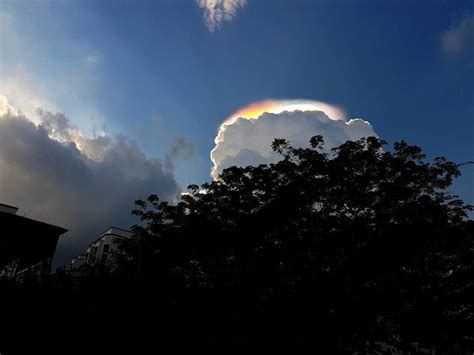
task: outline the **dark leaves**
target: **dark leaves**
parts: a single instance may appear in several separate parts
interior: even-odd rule
[[[180,286],[172,290],[177,298],[205,291],[214,302],[205,303],[211,319],[222,312],[234,315],[228,321],[260,323],[269,334],[250,333],[246,335],[258,343],[274,331],[282,337],[273,341],[316,343],[321,348],[350,352],[372,352],[383,344],[411,351],[422,348],[450,349],[454,346],[466,346],[472,323],[472,300],[464,296],[474,292],[473,271],[474,250],[472,222],[467,220],[467,213],[471,208],[447,190],[460,173],[458,165],[441,158],[428,163],[421,149],[402,141],[394,144],[393,151],[384,151],[385,141],[373,137],[347,142],[329,152],[325,152],[323,137],[317,135],[311,139],[309,148],[293,148],[285,139],[275,139],[271,148],[284,157],[279,163],[254,167],[232,167],[223,171],[218,180],[198,186],[191,184],[177,205],[170,205],[151,195],[146,202],[138,201],[134,212],[146,225],[134,228],[153,252],[149,254],[150,276],[159,277],[161,282]]]

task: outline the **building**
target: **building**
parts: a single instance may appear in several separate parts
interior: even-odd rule
[[[120,248],[120,242],[129,238],[133,235],[131,231],[126,230],[115,227],[111,227],[104,232],[95,241],[90,244],[85,253],[77,256],[69,264],[64,266],[62,270],[73,276],[79,277],[90,271],[94,272],[101,271],[113,271],[116,266],[116,257],[121,253]]]
[[[89,265],[105,265],[112,266],[115,262],[115,256],[120,253],[119,246],[121,240],[127,239],[132,236],[132,232],[122,229],[114,227],[111,227],[104,232],[103,232],[97,240],[90,244],[85,253],[85,263]]]
[[[31,219],[17,214],[18,208],[4,204],[0,204],[0,278],[6,278],[21,281],[30,276],[34,277],[38,279],[51,272],[51,264],[55,251],[59,237],[65,233],[67,229]]]

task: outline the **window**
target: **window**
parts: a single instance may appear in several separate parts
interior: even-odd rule
[[[109,244],[105,244],[103,247],[103,253],[107,253],[109,250],[110,246]]]

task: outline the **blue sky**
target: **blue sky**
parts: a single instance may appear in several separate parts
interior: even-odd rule
[[[1,23],[0,88],[14,106],[26,112],[37,106],[64,112],[85,134],[92,134],[94,128],[115,134],[122,134],[136,141],[149,157],[163,157],[175,137],[184,137],[195,145],[197,153],[194,159],[176,162],[175,175],[179,185],[208,181],[211,164],[209,155],[218,126],[226,117],[247,104],[266,99],[311,99],[332,103],[344,108],[350,117],[359,117],[370,121],[378,135],[390,142],[403,139],[421,146],[429,156],[444,155],[457,162],[474,160],[473,124],[474,110],[474,48],[472,30],[474,1],[313,0],[248,0],[245,6],[238,9],[234,20],[224,22],[213,32],[203,22],[203,11],[194,0],[74,1],[7,1],[0,3]],[[474,193],[472,189],[473,169],[468,167],[454,190],[473,203]],[[443,35],[451,30],[460,42],[455,49],[443,45]]]

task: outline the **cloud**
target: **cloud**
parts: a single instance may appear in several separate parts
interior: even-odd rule
[[[441,46],[443,51],[453,53],[467,51],[474,52],[474,16],[467,16],[463,20],[441,35]]]
[[[99,56],[95,55],[90,55],[92,56],[87,56],[85,59],[88,64],[94,65],[99,63],[100,61],[100,60]]]
[[[29,217],[68,228],[70,232],[61,240],[58,251],[60,261],[65,261],[67,257],[79,252],[102,231],[112,225],[127,228],[137,221],[129,214],[133,208],[133,201],[156,192],[162,199],[173,200],[180,194],[171,169],[162,160],[149,158],[130,140],[122,136],[101,135],[91,138],[83,136],[79,130],[71,124],[66,116],[61,113],[39,112],[40,122],[38,126],[9,105],[6,99],[0,95],[0,192],[1,202],[20,207],[20,213],[25,213]]]
[[[326,149],[337,146],[349,140],[356,140],[363,137],[377,136],[369,122],[359,119],[338,119],[330,118],[325,112],[312,110],[308,111],[295,110],[276,113],[264,113],[257,117],[251,118],[240,117],[221,127],[215,140],[216,145],[210,155],[214,165],[211,171],[211,176],[216,179],[223,169],[234,165],[239,166],[255,165],[276,162],[282,157],[272,151],[271,144],[274,138],[286,138],[292,145],[301,147],[308,146],[311,137],[319,134],[324,136]]]
[[[10,98],[10,101],[30,119],[37,123],[36,110],[40,107],[53,111],[57,110],[57,108],[44,94],[45,90],[44,86],[36,84],[39,82],[36,77],[36,76],[28,72],[24,65],[20,64],[14,64],[16,65],[0,66],[0,75],[2,79],[0,82],[0,92]]]
[[[187,160],[195,158],[196,154],[196,150],[194,144],[190,142],[186,139],[182,137],[178,137],[174,139],[172,147],[169,154],[173,158],[179,158]]]
[[[165,154],[164,162],[164,166],[170,171],[174,170],[174,162],[177,160],[192,160],[197,157],[196,152],[196,148],[194,144],[190,142],[186,139],[182,137],[178,137],[173,140],[172,146],[169,152]]]
[[[236,17],[238,10],[246,5],[247,1],[245,0],[196,0],[199,7],[204,10],[204,21],[209,30],[209,31],[213,32],[221,27],[224,21],[232,21]]]

